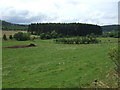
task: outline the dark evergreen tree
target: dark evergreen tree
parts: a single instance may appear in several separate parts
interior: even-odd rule
[[[7,37],[5,33],[3,36],[3,40],[7,40]]]
[[[12,40],[13,38],[12,34],[11,36],[10,34],[9,39]]]

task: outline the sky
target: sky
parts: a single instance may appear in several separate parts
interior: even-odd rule
[[[40,23],[74,23],[72,22],[81,23],[88,23],[92,24],[103,25],[118,24],[118,4],[119,0],[1,0],[0,3],[0,20],[4,20],[9,22],[21,24]]]

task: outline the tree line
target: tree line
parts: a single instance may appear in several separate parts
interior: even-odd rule
[[[13,30],[18,31],[16,30],[23,31],[27,31],[28,29],[28,25],[15,24],[9,22],[3,21],[0,20],[1,23],[2,21],[2,30]]]
[[[54,31],[58,33],[59,34],[65,35],[66,37],[66,35],[71,36],[85,36],[89,34],[94,33],[96,35],[100,35],[102,34],[102,30],[100,26],[96,25],[89,24],[77,23],[33,23],[29,25],[28,28],[28,32],[30,32],[32,34],[40,35],[42,33],[46,33]]]
[[[118,24],[114,25],[109,25],[101,26],[101,27],[104,33],[105,32],[110,32],[114,30],[115,31],[116,31],[120,30],[120,25],[116,25]]]

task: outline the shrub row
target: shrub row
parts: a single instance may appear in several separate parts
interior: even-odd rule
[[[56,39],[55,41],[56,43],[69,44],[88,44],[97,43],[101,41],[99,39],[98,41],[95,37],[91,37],[85,36],[87,37],[81,37],[73,38],[69,39],[71,38],[66,38]]]

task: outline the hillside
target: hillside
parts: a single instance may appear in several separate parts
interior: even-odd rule
[[[85,35],[93,33],[97,35],[101,35],[102,34],[102,30],[100,26],[92,24],[78,23],[34,23],[30,24],[28,28],[29,28],[29,32],[39,35],[41,33],[45,33],[52,32],[54,29],[55,31],[56,32],[63,35],[74,36],[85,36]]]
[[[28,27],[28,25],[15,24],[9,22],[3,21],[2,22],[2,30],[14,30],[27,31]],[[0,21],[1,21],[1,20],[0,19]]]
[[[105,32],[110,32],[114,30],[120,30],[120,25],[104,25],[106,26],[101,26],[101,27],[104,33]]]
[[[10,22],[4,21],[0,20],[0,23],[2,21],[2,30],[13,30],[17,31],[15,30],[19,31],[17,30],[23,31],[27,31],[28,29],[28,25],[16,24],[14,24]],[[104,25],[106,26],[101,26],[103,32],[110,32],[114,30],[118,30],[120,27],[120,25]]]

